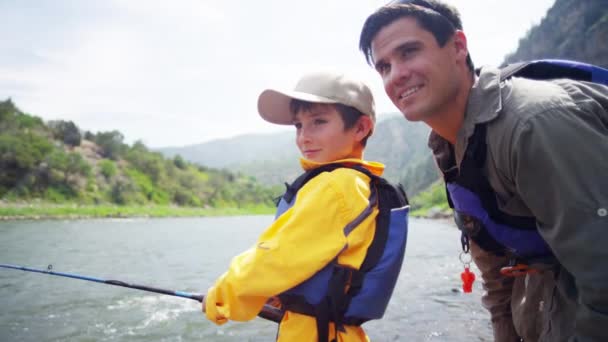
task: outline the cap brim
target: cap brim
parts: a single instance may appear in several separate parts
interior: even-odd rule
[[[338,103],[338,101],[331,99],[311,94],[293,91],[280,91],[271,89],[267,89],[261,93],[258,99],[258,111],[261,117],[265,120],[272,123],[285,125],[289,125],[293,124],[293,116],[290,110],[290,100],[295,99],[316,103]]]

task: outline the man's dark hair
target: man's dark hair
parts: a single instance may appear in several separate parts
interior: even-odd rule
[[[421,27],[432,34],[440,47],[444,46],[450,37],[452,37],[456,30],[462,30],[463,27],[459,12],[454,7],[435,0],[402,0],[400,1],[394,1],[382,7],[368,17],[364,24],[360,37],[359,46],[369,64],[373,64],[371,47],[372,41],[381,29],[403,17],[411,17],[415,19]],[[474,70],[474,65],[469,53],[466,63],[472,73]]]
[[[360,117],[366,115],[354,107],[345,105],[340,103],[332,103],[325,105],[332,106],[337,110],[341,117],[344,124],[344,129],[345,131],[354,127]],[[300,112],[310,112],[315,106],[324,104],[318,103],[305,101],[296,99],[292,99],[290,102],[290,111],[292,115],[294,115]],[[366,145],[367,140],[371,134],[371,130],[369,135],[361,142],[363,146],[367,146]]]

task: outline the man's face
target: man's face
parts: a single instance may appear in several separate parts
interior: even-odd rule
[[[425,121],[441,115],[443,111],[451,105],[459,91],[459,76],[456,70],[456,49],[453,37],[448,40],[444,47],[440,47],[432,33],[421,28],[413,17],[403,17],[382,28],[373,40],[371,46],[371,50],[375,68],[382,78],[387,95],[409,121]]]

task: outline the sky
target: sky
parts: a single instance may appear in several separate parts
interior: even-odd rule
[[[380,79],[358,49],[358,39],[362,25],[368,15],[386,2],[375,0],[260,0],[256,1],[194,0],[159,1],[155,0],[0,0],[0,101],[9,98],[24,112],[49,120],[71,120],[82,129],[94,132],[116,130],[123,133],[126,143],[141,141],[150,147],[182,146],[245,134],[274,132],[292,128],[268,124],[257,115],[257,96],[265,88],[292,87],[303,73],[320,69],[338,69],[365,80],[373,89],[378,115],[397,111],[384,93]],[[446,0],[460,10],[471,55],[476,65],[499,65],[507,54],[515,50],[519,41],[531,27],[539,23],[555,0]]]

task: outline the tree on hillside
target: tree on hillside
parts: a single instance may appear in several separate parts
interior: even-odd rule
[[[176,167],[183,170],[186,169],[187,166],[185,161],[184,160],[180,155],[176,155],[173,159],[173,162]]]
[[[8,100],[2,101],[0,103],[0,122],[4,121],[8,119],[15,114],[18,110],[10,98],[6,99]]]
[[[94,142],[102,148],[103,152],[103,156],[113,160],[117,160],[123,154],[127,147],[123,142],[124,138],[123,134],[116,130],[106,132],[100,132],[95,135]]]
[[[46,129],[41,118],[22,113],[14,104],[10,98],[0,102],[0,132],[7,132],[12,130],[29,129],[38,128],[42,130]]]
[[[49,129],[50,128],[54,138],[60,140],[65,144],[71,146],[79,146],[82,140],[82,136],[78,127],[71,121],[56,120],[48,122]]]
[[[53,145],[46,139],[36,135],[18,132],[17,134],[0,134],[0,195],[2,195],[7,191],[14,188],[20,184],[22,179],[32,172],[43,159],[49,153],[53,150]]]

